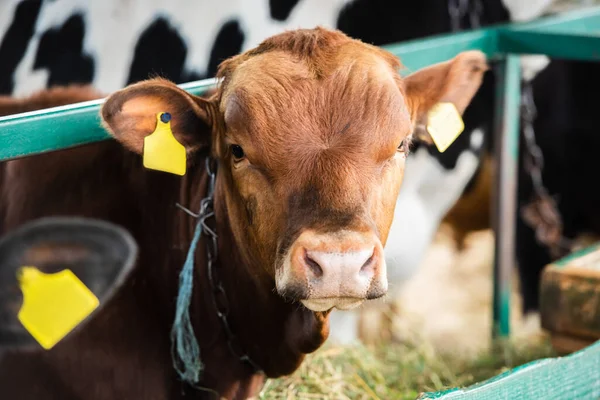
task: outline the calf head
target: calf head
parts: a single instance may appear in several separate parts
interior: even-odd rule
[[[462,113],[481,84],[482,74],[487,68],[484,55],[479,52],[466,52],[447,62],[438,64],[403,78],[399,75],[400,61],[391,53],[349,38],[340,32],[317,28],[286,32],[268,39],[254,49],[223,62],[219,71],[220,84],[218,92],[208,99],[192,96],[168,81],[155,79],[132,85],[108,97],[102,111],[102,117],[109,131],[130,150],[142,153],[144,137],[154,131],[157,113],[167,111],[172,115],[171,125],[177,140],[186,146],[190,168],[203,168],[193,163],[201,150],[210,151],[220,162],[216,199],[224,204],[239,254],[254,276],[264,276],[282,297],[297,301],[313,311],[353,308],[366,300],[383,296],[388,289],[383,249],[393,217],[394,207],[403,176],[405,161],[414,128],[425,119],[429,110],[440,101],[453,102]]]

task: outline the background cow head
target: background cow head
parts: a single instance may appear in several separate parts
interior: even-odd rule
[[[287,298],[301,301],[310,310],[350,309],[369,299],[381,297],[388,291],[383,249],[394,214],[394,207],[403,176],[406,156],[415,126],[426,118],[428,111],[440,101],[453,102],[462,113],[479,87],[484,72],[487,68],[484,55],[479,52],[466,52],[449,61],[417,72],[403,79],[399,76],[400,61],[390,53],[348,37],[340,32],[317,28],[287,32],[268,39],[256,48],[226,61],[221,66],[219,75],[223,80],[217,94],[208,99],[192,96],[166,80],[155,79],[132,85],[110,96],[102,109],[103,120],[116,139],[135,152],[142,153],[144,137],[154,131],[157,113],[168,112],[173,116],[171,125],[176,138],[186,147],[189,163],[209,147],[220,163],[216,198],[224,204],[237,248],[244,262],[274,280],[278,293]]]

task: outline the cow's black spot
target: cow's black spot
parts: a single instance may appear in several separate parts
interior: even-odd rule
[[[14,80],[13,75],[17,66],[22,59],[26,51],[29,42],[33,35],[35,26],[39,13],[41,5],[41,0],[27,0],[22,2],[16,7],[11,25],[10,25],[0,43],[0,94],[11,94],[14,87]]]
[[[411,39],[421,38],[437,34],[450,32],[451,26],[447,0],[396,1],[382,0],[356,0],[347,3],[342,9],[337,19],[337,28],[352,37],[376,45],[383,45]],[[500,0],[482,1],[483,7],[480,22],[483,25],[493,24],[508,21],[508,12]]]
[[[231,20],[224,24],[220,30],[216,38],[212,49],[206,77],[215,77],[219,64],[224,60],[240,53],[241,52],[244,39],[244,34],[238,21],[236,20]]]
[[[183,69],[187,53],[187,47],[184,41],[175,28],[172,28],[165,18],[161,17],[155,20],[141,35],[135,47],[133,60],[131,64],[130,71],[127,84],[135,83],[153,76],[160,76],[178,83],[183,83],[182,81],[185,77]]]
[[[92,57],[83,53],[83,40],[85,31],[83,15],[77,14],[70,17],[60,29],[54,28],[46,31],[41,37],[34,64],[34,69],[48,68],[49,72],[49,76],[47,86],[64,85],[72,83],[88,83],[92,81],[94,72],[94,65]]]
[[[401,1],[392,2],[385,0],[357,0],[348,3],[342,8],[337,21],[337,28],[352,37],[376,45],[383,45],[449,31],[450,25],[446,0],[414,1],[407,2]]]
[[[295,6],[297,5],[299,0],[269,0],[270,14],[273,19],[280,21],[285,21],[290,15]]]

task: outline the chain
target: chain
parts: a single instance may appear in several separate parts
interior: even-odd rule
[[[526,82],[523,86],[522,95],[521,114],[526,150],[524,154],[524,167],[532,181],[534,192],[533,199],[521,209],[521,214],[525,222],[535,231],[537,240],[548,247],[553,257],[559,257],[568,253],[572,246],[573,242],[562,236],[562,220],[555,199],[549,194],[542,181],[542,173],[544,165],[543,153],[535,141],[535,132],[533,126],[537,113],[530,84]],[[462,21],[468,14],[471,28],[476,29],[481,26],[481,18],[483,11],[483,5],[480,0],[448,0],[448,9],[452,31],[460,31],[462,27]]]
[[[531,84],[528,82],[523,84],[522,93],[521,116],[526,149],[523,162],[524,168],[531,179],[534,191],[533,199],[521,209],[521,214],[526,223],[535,231],[538,242],[548,246],[553,257],[560,257],[567,254],[573,245],[572,241],[562,236],[562,220],[555,200],[548,192],[543,183],[542,176],[544,165],[543,154],[535,139],[534,122],[537,115]]]
[[[211,287],[213,304],[216,310],[216,313],[222,324],[227,340],[228,346],[232,354],[242,362],[248,364],[256,372],[260,372],[261,368],[256,364],[244,350],[236,335],[233,332],[228,320],[230,308],[225,289],[219,278],[217,269],[218,247],[218,236],[215,230],[208,226],[207,220],[214,218],[214,192],[217,169],[216,161],[213,167],[209,156],[206,160],[206,169],[209,179],[207,196],[201,200],[199,213],[197,215],[179,204],[176,205],[188,214],[197,218],[202,227],[202,231],[206,238],[207,264],[208,279]]]
[[[525,222],[536,232],[536,240],[549,248],[552,255],[557,258],[567,254],[573,246],[573,242],[562,235],[563,223],[555,199],[549,194],[542,181],[542,173],[544,165],[544,160],[542,152],[535,139],[535,133],[533,124],[537,115],[531,85],[529,82],[523,84],[522,93],[521,116],[526,149],[524,156],[524,167],[531,179],[534,190],[533,200],[521,208],[521,214]],[[462,21],[468,14],[471,28],[476,29],[481,27],[481,17],[483,13],[483,5],[480,0],[448,0],[448,9],[452,31],[460,31],[462,27]]]

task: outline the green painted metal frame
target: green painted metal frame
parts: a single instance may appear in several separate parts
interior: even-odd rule
[[[0,161],[18,158],[110,139],[110,137],[101,124],[99,110],[104,99],[96,100],[8,116],[0,117]],[[195,95],[201,95],[216,84],[214,79],[210,79],[178,85],[183,89]]]
[[[515,232],[517,209],[517,171],[519,147],[519,129],[521,90],[521,70],[519,57],[514,55],[508,55],[497,66],[497,79],[505,84],[497,86],[494,131],[496,147],[495,151],[496,171],[493,205],[494,214],[492,224],[495,234],[495,242],[493,292],[493,335],[503,337],[510,336],[510,317],[511,279],[515,258]]]
[[[600,61],[600,6],[524,23],[494,26],[483,29],[447,35],[442,35],[391,45],[384,47],[401,58],[405,68],[400,72],[405,75],[432,64],[448,60],[465,50],[480,50],[497,63],[500,81],[496,104],[495,135],[499,144],[497,152],[494,229],[496,233],[496,246],[494,272],[494,335],[508,336],[510,332],[510,279],[514,262],[514,237],[516,213],[516,167],[518,158],[520,87],[520,66],[518,54],[543,54],[553,58]],[[0,117],[0,161],[42,153],[108,139],[107,133],[101,126],[98,113],[102,100],[95,101],[4,117]],[[179,85],[192,94],[200,95],[215,85],[216,81],[212,79]]]
[[[417,400],[538,400],[596,400],[600,398],[600,341],[599,341],[584,349],[565,357],[550,358],[538,360],[520,366],[484,381],[463,389],[453,389],[432,393],[424,393]]]

